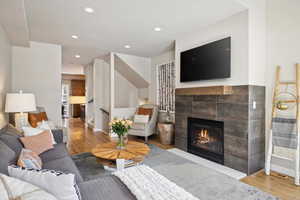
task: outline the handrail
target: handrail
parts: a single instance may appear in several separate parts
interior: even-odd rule
[[[107,115],[109,115],[109,112],[102,108],[99,108],[101,111]]]

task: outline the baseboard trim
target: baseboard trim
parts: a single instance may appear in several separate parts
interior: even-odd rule
[[[102,129],[93,128],[93,132],[101,132],[105,134],[105,135],[109,135],[110,134],[106,131]]]
[[[93,128],[93,132],[105,132],[101,129]]]
[[[295,177],[295,171],[291,169],[286,168],[278,165],[272,164],[271,165],[271,170],[282,174],[287,175],[291,177]]]
[[[94,124],[92,124],[88,122],[87,123],[87,127],[93,129],[94,129]]]

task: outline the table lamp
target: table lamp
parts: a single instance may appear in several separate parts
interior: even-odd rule
[[[18,93],[8,93],[6,96],[5,112],[10,113],[20,113],[20,123],[21,127],[27,126],[27,119],[25,119],[25,117],[24,113],[27,112],[35,111],[36,109],[36,105],[35,98],[34,94],[28,93],[24,93],[21,91]]]

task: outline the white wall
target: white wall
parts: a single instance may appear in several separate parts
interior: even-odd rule
[[[266,108],[267,124],[269,124],[271,115],[272,100],[273,86],[274,88],[275,70],[277,65],[282,66],[282,71],[281,75],[283,80],[295,80],[295,63],[300,63],[300,38],[299,40],[300,32],[300,14],[299,10],[300,6],[300,0],[291,0],[287,1],[279,0],[268,0],[267,9],[267,61],[266,84],[267,93]],[[280,155],[285,156],[293,157],[293,153],[285,149],[281,148],[277,148],[276,153]],[[277,159],[273,163],[277,165],[285,167],[290,166],[288,162]],[[267,133],[269,133],[269,125],[267,128]]]
[[[122,118],[128,119],[132,119],[135,113],[137,108],[135,107],[131,107],[133,108],[127,107],[129,108],[115,108],[113,112],[114,112],[114,118],[115,118],[124,119]]]
[[[88,65],[84,67],[84,70],[86,82],[85,86],[86,92],[87,101],[94,99],[94,91],[93,87],[94,83],[93,76],[93,66],[92,64],[88,64]],[[94,120],[94,102],[91,102],[86,104],[86,122],[89,123]]]
[[[203,86],[224,85],[245,85],[249,83],[249,79],[248,44],[248,10],[243,12],[235,15],[228,18],[223,21],[217,23],[201,29],[199,31],[185,37],[176,40],[175,48],[176,82],[176,88],[195,87]],[[230,36],[231,38],[231,60],[231,78],[225,79],[214,80],[204,81],[198,81],[186,83],[180,83],[180,52],[196,47]]]
[[[175,60],[175,50],[171,50],[171,51],[166,52],[158,56],[151,58],[151,80],[149,88],[149,99],[150,103],[157,104],[157,65],[163,64],[168,62],[171,61]]]
[[[109,91],[109,75],[110,71],[108,63],[101,59],[96,59],[94,60],[93,71],[93,82],[94,104],[94,108],[95,124],[95,129],[103,131],[108,132],[108,124],[109,116],[108,116],[100,110],[100,108],[105,109],[103,110],[109,111],[110,104],[109,99],[110,92]]]
[[[138,96],[139,106],[142,102],[143,105],[143,103],[146,99],[149,100],[149,97],[150,93],[149,95],[150,90],[149,89],[151,84],[150,83],[149,88],[139,88],[138,91]]]
[[[265,86],[266,61],[266,5],[266,0],[252,0],[248,2],[249,6],[249,34],[249,85],[258,85]]]
[[[20,90],[27,92],[34,93],[36,97],[37,105],[45,107],[47,113],[49,118],[57,124],[60,125],[61,123],[61,77],[62,55],[62,50],[61,46],[57,45],[35,42],[30,42],[30,48],[22,47],[13,47],[12,54],[13,55],[12,62],[12,88],[14,92],[18,92]]]
[[[5,99],[6,93],[10,91],[11,87],[11,56],[12,51],[10,43],[8,38],[1,25],[0,26],[0,128],[1,128],[5,125],[7,121],[7,117],[4,113],[5,105]]]
[[[141,76],[148,82],[152,81],[151,80],[151,72],[150,68],[151,64],[151,59],[149,58],[142,57],[131,55],[116,53],[116,55],[122,59],[125,62],[135,71]]]
[[[116,70],[115,73],[115,108],[121,108],[136,107],[138,104],[138,89],[131,83],[119,73]]]
[[[114,84],[115,108],[125,108],[136,107],[141,99],[149,98],[149,90],[148,86],[151,81],[151,59],[149,58],[142,57],[131,55],[115,53],[114,72],[115,70],[114,76],[115,74]],[[136,72],[136,76],[132,75]]]
[[[115,56],[113,52],[110,52],[109,55],[104,57],[105,62],[108,63],[110,69],[109,72],[109,91],[110,111],[110,119],[111,121],[114,117],[115,99],[115,65]]]
[[[65,74],[78,74],[83,75],[84,73],[84,66],[76,64],[63,64],[62,67],[62,73]]]

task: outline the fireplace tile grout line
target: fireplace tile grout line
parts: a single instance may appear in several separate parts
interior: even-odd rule
[[[208,160],[192,154],[181,150],[177,148],[172,148],[174,149],[169,149],[168,151],[173,153],[184,158],[203,166],[209,168],[213,169],[217,171],[233,178],[239,180],[247,176],[245,173],[241,172],[231,168],[225,166]]]

